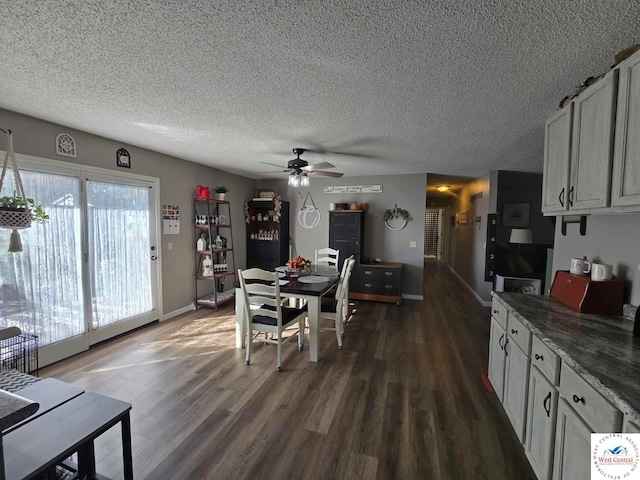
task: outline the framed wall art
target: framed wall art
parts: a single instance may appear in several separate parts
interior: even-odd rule
[[[526,228],[530,226],[530,210],[531,206],[530,203],[504,203],[502,211],[502,227],[519,228]]]
[[[131,168],[131,158],[129,153],[126,149],[122,148],[117,151],[116,157],[117,159],[117,167]]]

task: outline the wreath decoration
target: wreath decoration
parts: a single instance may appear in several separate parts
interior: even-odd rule
[[[410,212],[397,206],[397,204],[395,204],[393,209],[387,209],[384,213],[384,221],[386,226],[391,230],[396,231],[405,228],[408,222],[411,218]],[[393,220],[401,219],[402,223],[398,226],[393,226],[393,223],[398,223],[393,221]]]

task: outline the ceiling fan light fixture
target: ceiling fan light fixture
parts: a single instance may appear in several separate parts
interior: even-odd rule
[[[436,185],[436,190],[442,193],[449,191],[450,187],[451,186],[445,185],[438,185],[437,187]]]
[[[288,181],[288,185],[292,187],[297,188],[300,186],[300,178],[296,172],[292,171],[289,176]]]
[[[301,173],[300,184],[303,187],[309,187],[310,183],[310,180],[306,172]]]

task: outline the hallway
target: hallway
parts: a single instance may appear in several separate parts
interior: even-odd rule
[[[272,345],[255,345],[250,366],[244,365],[243,350],[234,349],[234,307],[217,313],[204,308],[132,333],[41,371],[44,377],[52,376],[132,403],[134,469],[137,479],[263,478],[314,479],[536,479],[496,395],[486,390],[480,372],[488,365],[489,309],[480,306],[449,268],[432,259],[425,263],[424,302],[406,301],[401,305],[356,301],[356,312],[345,333],[344,350],[337,350],[334,331],[321,331],[321,362],[309,363],[307,350],[299,353],[294,341],[285,344],[282,373],[275,372],[275,351]],[[118,431],[107,434],[95,444],[99,472],[113,478],[122,478]]]

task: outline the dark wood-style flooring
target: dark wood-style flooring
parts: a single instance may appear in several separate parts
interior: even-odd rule
[[[490,311],[479,304],[448,268],[433,260],[425,263],[424,302],[406,301],[401,305],[356,301],[356,313],[346,329],[343,351],[337,349],[334,331],[321,331],[321,362],[309,363],[307,350],[299,352],[295,341],[285,344],[282,373],[275,370],[275,346],[254,344],[251,366],[244,365],[244,350],[234,349],[234,305],[219,313],[204,308],[129,334],[43,370],[41,377],[54,377],[131,403],[135,479],[352,479],[536,479],[496,395],[487,391],[480,374],[487,367]],[[110,477],[123,478],[119,433],[117,426],[97,441],[98,472]]]

